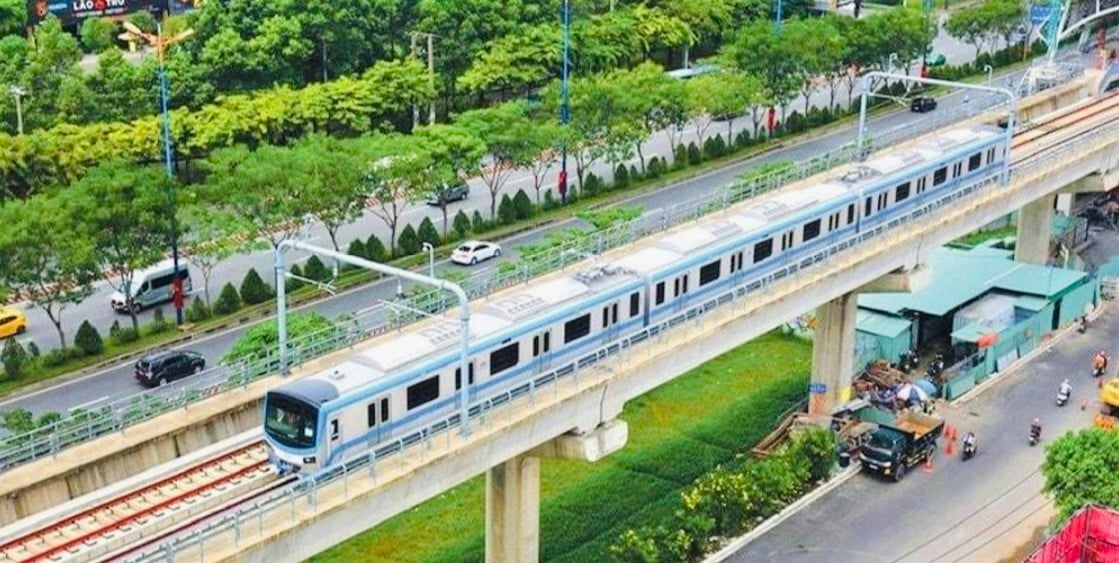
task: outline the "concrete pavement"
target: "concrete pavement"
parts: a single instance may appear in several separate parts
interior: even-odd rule
[[[1068,332],[1052,347],[1040,354],[972,401],[940,410],[960,432],[975,431],[979,447],[978,456],[964,464],[958,454],[946,456],[942,445],[931,474],[913,470],[900,484],[882,480],[864,473],[726,559],[732,562],[863,562],[918,563],[969,561],[994,561],[1023,556],[1053,513],[1049,501],[1040,494],[1043,478],[1039,470],[1045,447],[1029,447],[1026,441],[1030,422],[1035,416],[1043,422],[1042,446],[1065,432],[1089,426],[1098,406],[1096,382],[1088,373],[1092,350],[1110,349],[1119,337],[1119,312],[1113,305],[1082,334]],[[1094,232],[1096,242],[1088,259],[1098,261],[1119,252],[1119,238],[1113,230]],[[1058,385],[1067,376],[1074,387],[1072,400],[1063,409],[1054,405]],[[1079,409],[1082,400],[1088,401],[1086,410]]]

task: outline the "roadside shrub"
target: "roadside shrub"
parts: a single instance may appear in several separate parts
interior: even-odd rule
[[[100,335],[94,326],[88,320],[84,320],[80,325],[75,335],[74,344],[77,348],[82,350],[87,355],[96,355],[104,352],[104,343]]]
[[[542,211],[549,211],[559,207],[560,203],[554,194],[553,190],[547,188],[544,192],[542,207]]]
[[[749,147],[752,143],[752,138],[747,130],[741,130],[735,137],[734,143],[737,149],[741,150]]]
[[[362,258],[367,258],[366,253],[365,245],[360,238],[356,238],[350,242],[345,252],[350,255]],[[352,266],[347,265],[346,268],[352,268]]]
[[[65,363],[68,359],[63,350],[55,348],[57,349],[52,349],[42,356],[41,361],[42,366],[47,368],[59,366]],[[111,340],[116,341],[112,337]]]
[[[26,351],[16,338],[9,338],[6,342],[0,355],[0,361],[2,361],[5,375],[9,378],[15,379],[23,375],[29,360]]]
[[[535,213],[535,207],[528,195],[522,190],[518,190],[513,199],[513,204],[515,215],[517,220],[525,220],[531,218]]]
[[[720,135],[713,135],[705,140],[703,148],[704,155],[706,159],[714,159],[723,156],[726,152],[726,144]]]
[[[598,176],[593,173],[588,173],[583,183],[582,189],[585,194],[589,196],[597,195],[603,191],[603,182]]]
[[[682,144],[677,144],[674,150],[672,168],[677,169],[681,169],[687,166],[689,162],[689,154],[686,146]]]
[[[441,239],[438,231],[429,217],[425,217],[421,222],[417,234],[420,242],[426,242],[434,246],[439,246]]]
[[[379,238],[375,235],[370,235],[365,243],[366,258],[374,262],[383,263],[388,260],[388,251]]]
[[[303,276],[314,281],[327,281],[331,276],[331,272],[325,265],[318,256],[312,254],[303,266]]]
[[[658,157],[652,157],[647,165],[647,170],[646,174],[648,178],[653,179],[660,177],[667,171],[666,168],[665,161]]]
[[[110,340],[113,344],[118,346],[137,341],[140,335],[138,331],[130,326],[128,327],[120,327],[116,333],[110,335]],[[63,350],[63,361],[70,359],[67,357],[67,351]]]
[[[190,307],[185,311],[185,317],[188,322],[195,323],[204,321],[211,317],[211,313],[204,300],[200,296],[195,296],[191,303]]]
[[[406,256],[415,254],[419,252],[421,248],[421,242],[416,231],[411,224],[407,224],[401,232],[397,243],[397,247],[400,256]]]
[[[173,324],[167,321],[162,307],[156,307],[153,312],[153,322],[148,327],[149,334],[157,334],[165,331],[171,328]]]
[[[28,342],[26,348],[28,354],[31,359],[36,359],[40,358],[41,352],[39,347],[33,340]]]
[[[122,329],[119,320],[114,320],[109,329],[109,336],[110,340],[115,340],[119,334]]]
[[[631,183],[632,182],[639,180],[642,176],[641,172],[637,169],[636,165],[630,165],[628,171]]]
[[[687,149],[687,160],[688,164],[693,166],[701,163],[703,159],[700,148],[693,142],[688,144]]]
[[[305,277],[301,267],[297,264],[293,264],[288,269],[289,276],[285,278],[285,292],[290,293],[305,286],[306,282],[301,279],[296,278],[295,276]]]
[[[471,227],[471,223],[469,218],[464,211],[460,209],[453,218],[452,227],[458,238],[465,238]]]
[[[482,215],[479,210],[475,210],[471,219],[471,231],[475,234],[481,234],[487,230],[488,224]]]
[[[630,180],[630,175],[628,170],[624,164],[618,164],[614,171],[613,184],[613,188],[622,189],[628,187]]]
[[[223,286],[218,298],[213,305],[213,312],[217,315],[223,315],[232,314],[241,308],[241,299],[236,289],[230,282]]]
[[[275,297],[274,292],[272,288],[266,284],[254,268],[250,268],[244,277],[240,286],[240,295],[243,302],[249,305],[253,305],[263,303],[269,301]]]
[[[788,116],[785,123],[785,131],[790,134],[805,131],[808,125],[804,116],[796,111],[792,111]]]
[[[501,199],[498,208],[498,220],[501,225],[508,225],[513,223],[517,220],[516,210],[511,199],[508,194],[504,194]]]
[[[29,432],[35,429],[34,416],[28,409],[18,407],[14,409],[0,413],[1,420],[0,425],[15,434],[21,434]]]

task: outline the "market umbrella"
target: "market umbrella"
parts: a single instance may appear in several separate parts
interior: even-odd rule
[[[923,402],[929,400],[929,394],[918,386],[906,383],[899,388],[897,392],[898,399],[907,402]]]
[[[923,378],[915,382],[914,385],[921,390],[925,391],[930,397],[937,393],[937,389],[936,384],[927,379]]]

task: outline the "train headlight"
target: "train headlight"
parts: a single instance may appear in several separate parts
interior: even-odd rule
[[[308,457],[303,457],[303,463],[306,464],[314,464],[316,460],[316,456],[306,456]]]

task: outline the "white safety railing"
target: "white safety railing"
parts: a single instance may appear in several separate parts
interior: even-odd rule
[[[603,361],[624,362],[630,353],[650,350],[669,341],[668,335],[691,328],[728,304],[749,304],[743,299],[755,296],[762,289],[778,290],[777,283],[805,270],[823,280],[822,267],[843,258],[849,267],[893,244],[905,233],[921,233],[940,219],[936,211],[964,199],[1006,188],[998,182],[998,173],[930,201],[871,229],[847,237],[810,254],[792,257],[768,272],[744,280],[735,287],[692,306],[669,319],[640,330],[518,385],[472,404],[468,413],[474,428],[491,428],[498,414],[510,412],[509,407],[522,401],[533,402],[547,398],[540,393],[555,393],[559,382],[587,385],[613,375]],[[451,433],[445,431],[459,424],[458,413],[387,443],[378,444],[368,451],[338,466],[309,477],[283,490],[222,516],[182,537],[176,537],[134,557],[130,561],[174,561],[182,551],[196,548],[200,554],[205,553],[207,543],[230,542],[239,550],[244,538],[251,532],[263,537],[266,519],[272,526],[278,521],[294,525],[320,511],[319,494],[328,487],[342,487],[343,497],[349,499],[349,480],[361,472],[375,479],[378,467],[393,463],[403,464],[403,453],[417,447],[422,460],[433,447],[433,437],[446,436],[449,450]],[[1064,141],[1041,158],[1012,167],[1011,184],[1017,179],[1041,177],[1050,170],[1075,163],[1075,159],[1063,159],[1072,152],[1082,155],[1119,142],[1119,122]],[[846,251],[857,247],[865,253],[856,255]],[[802,276],[797,278],[797,287],[808,281]],[[790,284],[783,289],[790,292],[796,289]],[[591,367],[608,369],[586,370]]]

